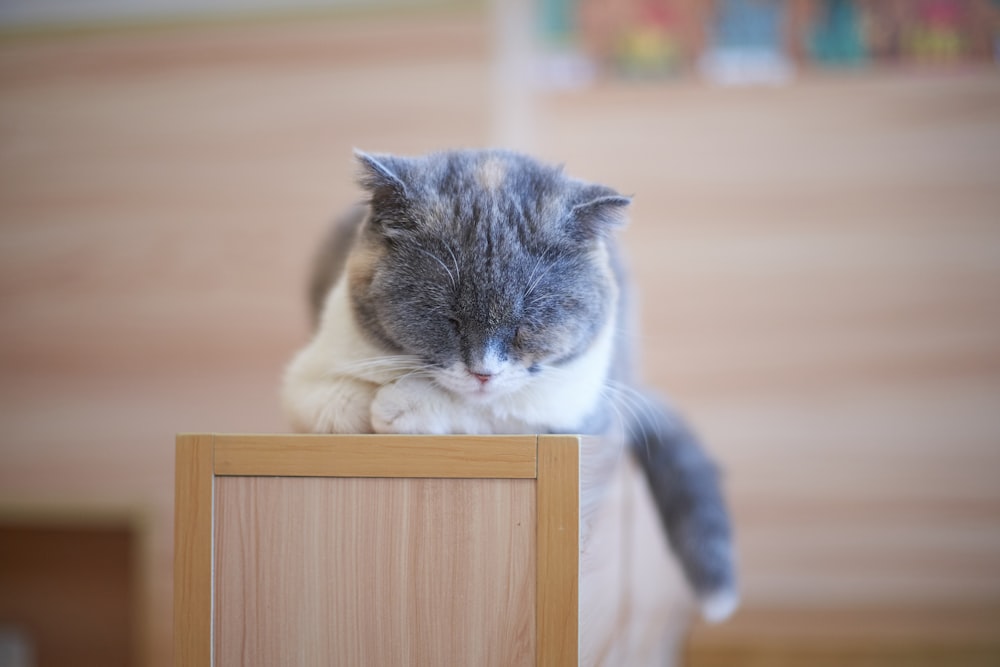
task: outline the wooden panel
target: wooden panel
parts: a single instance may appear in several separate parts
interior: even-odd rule
[[[531,665],[535,651],[535,506],[532,480],[491,480],[222,477],[217,480],[216,656],[218,665],[336,665]]]
[[[539,436],[538,444],[537,510],[538,514],[537,579],[537,611],[538,621],[537,664],[541,666],[578,665],[579,537],[579,438],[568,436]]]
[[[220,475],[340,476],[361,477],[526,478],[535,478],[536,436],[395,436],[373,435],[346,436],[300,435],[294,437],[267,435],[219,435],[216,439],[215,473]]]
[[[581,506],[581,540],[579,570],[579,628],[580,664],[589,667],[614,667],[628,664],[620,647],[620,639],[628,593],[625,583],[625,564],[626,544],[625,537],[628,533],[626,496],[624,486],[624,466],[617,465],[612,468],[614,474],[608,481],[589,519],[584,516],[584,510]],[[585,448],[581,453],[581,478],[586,476],[588,453]]]
[[[596,509],[590,522],[583,518],[580,560],[580,664],[589,667],[665,667],[678,664],[680,639],[689,626],[694,611],[692,599],[675,558],[668,548],[655,506],[643,475],[630,457],[608,458],[608,453],[585,446],[581,453],[581,487],[587,489],[586,475],[595,464],[588,458],[595,456],[609,461],[603,489],[590,488],[590,493],[598,492],[597,498],[588,502]]]
[[[645,479],[634,460],[630,459],[625,463],[625,490],[627,510],[627,528],[624,536],[626,605],[625,620],[620,638],[628,653],[628,660],[621,663],[634,667],[663,667],[679,662],[679,650],[683,637],[697,613],[693,597],[680,569],[677,559],[669,548],[656,506]]]
[[[209,667],[212,662],[212,505],[214,480],[212,472],[212,435],[179,435],[176,444],[175,493],[174,617],[174,636],[175,664],[187,667]]]

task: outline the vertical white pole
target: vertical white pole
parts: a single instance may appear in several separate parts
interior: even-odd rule
[[[535,0],[491,0],[491,14],[493,41],[491,124],[491,141],[494,146],[530,152],[537,150],[535,132],[534,67],[536,63],[535,22]]]

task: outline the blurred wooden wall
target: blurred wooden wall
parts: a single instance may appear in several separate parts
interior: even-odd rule
[[[695,634],[700,647],[822,637],[996,647],[1000,639],[1000,274],[1000,82],[994,69],[813,76],[781,89],[711,89],[698,83],[613,85],[534,98],[537,153],[583,178],[602,181],[635,196],[632,225],[623,233],[641,297],[643,374],[684,408],[726,470],[744,571],[745,612],[729,625]],[[43,506],[140,511],[148,522],[149,665],[169,665],[174,437],[176,431],[283,432],[276,392],[282,366],[307,335],[304,281],[314,246],[331,215],[356,198],[350,149],[409,153],[492,142],[491,26],[477,13],[407,18],[257,22],[6,38],[0,44],[0,499],[6,509]]]

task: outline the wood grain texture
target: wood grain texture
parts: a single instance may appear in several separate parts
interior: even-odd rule
[[[598,498],[591,501],[596,509],[591,521],[582,521],[579,585],[580,664],[589,667],[666,667],[679,663],[681,638],[689,627],[694,610],[692,599],[675,558],[666,545],[653,502],[644,478],[631,458],[625,457],[612,462],[604,475],[607,481]],[[580,475],[593,465],[590,456],[606,459],[605,455],[591,448],[583,448]]]
[[[536,436],[428,436],[358,435],[354,436],[296,435],[218,435],[216,441],[215,473],[219,475],[270,475],[293,476],[488,478],[534,478],[536,473],[535,460]]]
[[[175,664],[184,667],[210,667],[212,663],[212,583],[213,567],[212,552],[213,496],[214,480],[212,469],[213,435],[179,435],[176,440],[175,497],[174,614],[174,636]]]
[[[618,641],[627,649],[627,660],[620,662],[631,667],[662,667],[680,661],[679,650],[683,639],[697,613],[692,595],[674,554],[669,549],[656,506],[643,475],[632,459],[624,464],[624,501],[628,507],[623,540],[625,567],[626,614]]]
[[[581,517],[581,539],[579,571],[579,663],[591,667],[610,667],[627,664],[616,640],[625,621],[627,594],[626,585],[626,549],[627,521],[629,509],[624,488],[624,466],[616,465],[596,507],[589,520]],[[586,456],[581,459],[581,478],[584,473]]]
[[[538,475],[536,492],[538,517],[537,572],[537,666],[546,667],[577,665],[579,652],[578,632],[579,582],[579,438],[570,436],[538,436]]]
[[[221,477],[217,482],[216,652],[218,665],[492,665],[503,667],[533,664],[535,649],[535,506],[532,480],[487,480]]]

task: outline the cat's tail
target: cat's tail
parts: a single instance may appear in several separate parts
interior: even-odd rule
[[[739,604],[735,558],[730,521],[720,483],[718,469],[701,446],[698,439],[677,413],[660,401],[644,394],[644,409],[636,411],[629,433],[630,444],[647,479],[658,509],[669,543],[679,560],[685,575],[698,597],[703,617],[710,622],[719,622],[730,616]]]

